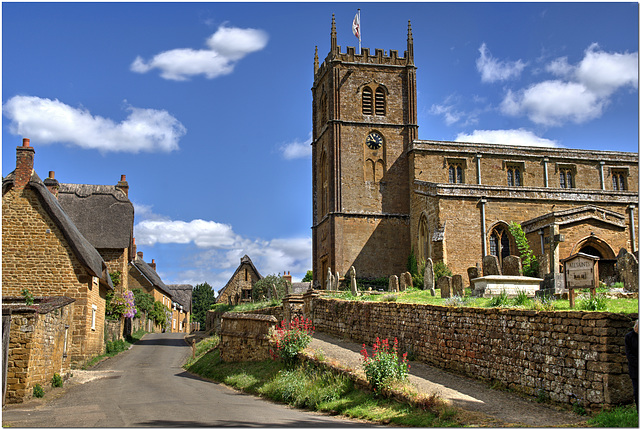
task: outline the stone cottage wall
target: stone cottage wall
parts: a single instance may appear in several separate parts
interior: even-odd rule
[[[2,296],[20,296],[23,288],[27,287],[34,296],[66,296],[76,300],[70,334],[69,355],[79,365],[93,356],[102,353],[104,345],[103,334],[106,290],[98,284],[94,284],[61,231],[42,207],[36,192],[28,188],[20,190],[12,189],[3,196],[2,209]],[[96,329],[91,329],[92,313],[92,305],[96,310]]]
[[[580,399],[585,406],[596,407],[633,402],[631,384],[628,376],[623,337],[632,328],[632,320],[638,317],[611,313],[571,311],[561,312],[539,312],[530,310],[467,308],[381,302],[359,302],[314,298],[306,303],[316,329],[338,337],[372,345],[376,338],[398,338],[401,351],[411,351],[416,360],[492,383],[499,382],[509,388],[534,396],[544,392],[555,402],[572,403]]]
[[[54,372],[63,376],[70,372],[71,359],[64,354],[65,331],[71,323],[73,311],[73,304],[58,307],[43,314],[32,308],[12,309],[7,375],[6,403],[19,403],[31,397],[35,384],[40,384],[44,389],[49,388]],[[70,343],[71,333],[67,332],[67,341]]]

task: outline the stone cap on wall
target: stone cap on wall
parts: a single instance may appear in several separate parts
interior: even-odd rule
[[[24,297],[6,296],[2,296],[2,313],[21,313],[34,312],[42,314],[45,314],[75,302],[75,299],[62,296],[54,296],[34,297],[34,304],[28,306]]]

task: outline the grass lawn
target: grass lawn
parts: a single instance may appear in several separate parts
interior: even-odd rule
[[[569,299],[550,299],[544,300],[536,298],[513,298],[496,303],[497,299],[493,298],[481,298],[471,297],[470,289],[465,289],[465,297],[440,298],[440,289],[435,290],[435,296],[431,296],[431,292],[415,288],[410,288],[403,292],[369,294],[365,292],[356,298],[348,291],[325,296],[325,298],[331,298],[364,301],[392,301],[402,303],[407,303],[484,308],[491,307],[520,308],[525,309],[566,311],[570,310]],[[614,299],[604,297],[603,293],[607,289],[597,289],[597,293],[604,305],[604,311],[629,314],[638,313],[638,299]],[[584,301],[592,295],[586,290],[576,292],[576,304],[573,310],[578,311],[594,311],[585,307]]]
[[[378,423],[402,426],[425,427],[458,427],[465,424],[458,420],[457,410],[435,400],[424,409],[377,396],[370,392],[357,389],[352,380],[345,376],[322,370],[309,363],[301,364],[293,368],[287,368],[279,361],[244,362],[230,363],[221,362],[219,351],[214,349],[200,357],[194,362],[184,366],[188,371],[208,379],[228,385],[245,392],[304,409],[366,420]]]

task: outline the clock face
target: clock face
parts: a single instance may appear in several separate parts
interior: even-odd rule
[[[369,148],[374,150],[378,149],[382,146],[383,142],[383,138],[382,137],[379,133],[375,132],[371,132],[367,137],[366,139],[366,143]]]

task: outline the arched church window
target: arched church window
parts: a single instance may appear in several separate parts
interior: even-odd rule
[[[373,94],[371,88],[365,86],[362,91],[362,113],[365,115],[373,115]]]
[[[490,254],[497,257],[499,262],[501,266],[503,259],[511,254],[510,249],[510,242],[509,233],[506,227],[502,225],[498,225],[491,233],[489,238],[490,250]]]
[[[420,219],[419,226],[418,249],[418,256],[420,260],[425,260],[430,257],[430,244],[427,220],[424,214]]]
[[[386,112],[386,98],[385,93],[382,87],[378,87],[375,92],[375,114],[378,116],[385,116]]]

